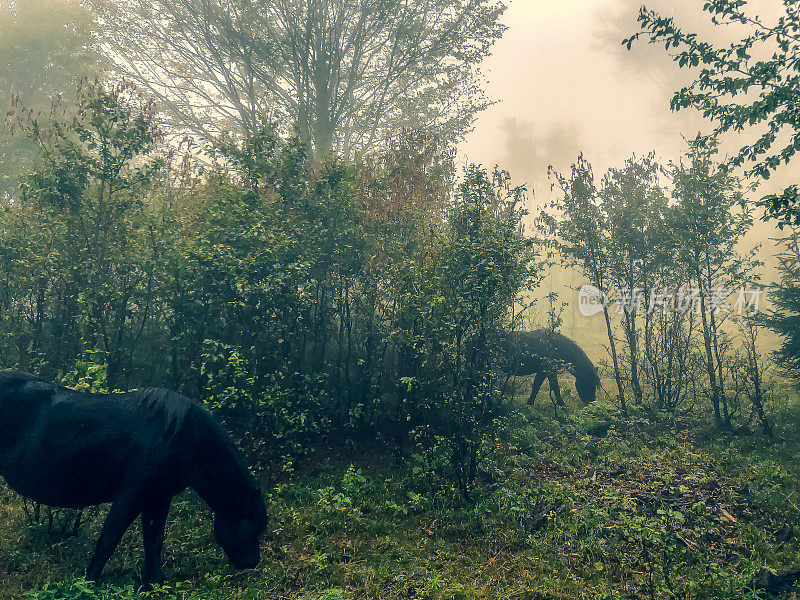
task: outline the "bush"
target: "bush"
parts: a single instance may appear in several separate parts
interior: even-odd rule
[[[456,194],[447,207],[446,225],[424,253],[433,259],[423,258],[404,275],[419,292],[415,297],[406,297],[394,338],[398,347],[398,427],[406,426],[412,435],[416,468],[449,480],[464,497],[468,496],[486,456],[490,453],[502,406],[508,397],[504,372],[503,331],[512,324],[513,306],[522,303],[521,294],[536,278],[532,241],[521,236],[521,222],[526,213],[521,206],[524,190],[509,188],[507,175],[496,172],[492,175],[477,167],[469,167]]]
[[[202,398],[204,403],[232,431],[246,451],[258,459],[283,471],[291,471],[296,460],[312,450],[314,441],[328,429],[329,420],[326,415],[326,400],[325,381],[321,376],[295,374],[288,376],[280,372],[268,374],[258,378],[250,374],[250,367],[238,348],[207,339],[203,348],[201,373],[204,381]]]
[[[65,374],[61,380],[62,385],[80,392],[97,393],[109,393],[107,357],[103,351],[97,350],[84,352],[76,361],[74,367]]]

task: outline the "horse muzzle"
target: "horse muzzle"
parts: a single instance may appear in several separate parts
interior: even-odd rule
[[[235,556],[229,556],[230,562],[235,569],[240,570],[246,570],[255,569],[260,562],[260,554],[259,550],[254,552]]]

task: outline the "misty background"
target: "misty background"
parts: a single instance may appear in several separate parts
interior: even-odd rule
[[[679,69],[661,47],[638,42],[630,51],[620,42],[639,30],[636,20],[642,0],[565,0],[556,4],[547,0],[511,0],[502,21],[509,27],[482,66],[488,96],[496,102],[478,115],[474,130],[458,148],[459,164],[478,163],[488,168],[498,165],[509,172],[514,183],[528,186],[528,223],[553,199],[548,167],[565,174],[581,153],[592,163],[597,177],[634,155],[642,157],[653,151],[663,166],[680,159],[686,148],[685,140],[710,130],[709,123],[693,110],[670,111],[669,103],[673,92],[691,81],[692,72]],[[0,51],[7,80],[27,98],[46,98],[60,85],[59,79],[96,68],[94,56],[66,56],[67,50],[80,42],[58,32],[65,13],[75,24],[76,33],[89,28],[88,14],[76,8],[78,3],[68,0],[25,0],[23,26],[12,26],[11,12],[19,2],[1,0],[0,7]],[[541,305],[528,316],[530,327],[545,326],[544,296],[555,291],[566,305],[563,328],[566,335],[585,341],[592,355],[598,358],[605,354],[597,316],[589,319],[577,313],[577,290],[585,281],[571,269],[555,267],[536,293]],[[701,0],[668,1],[652,0],[647,7],[676,18],[683,27],[713,41],[739,38],[745,31],[733,26],[714,27],[703,10]],[[749,246],[761,243],[765,285],[775,279],[774,223],[757,222],[744,243]],[[32,150],[20,139],[0,159],[1,163],[31,164]],[[753,194],[753,198],[782,189],[791,182],[791,168],[785,168]],[[46,69],[36,62],[46,54],[41,51],[62,36],[65,53]],[[766,0],[749,3],[768,19],[778,13],[780,4]],[[742,142],[731,136],[722,139],[722,155],[736,151]],[[49,81],[33,75],[47,71]]]
[[[460,147],[461,160],[506,168],[516,184],[526,184],[531,192],[529,220],[553,199],[547,166],[565,174],[581,152],[591,162],[598,179],[610,167],[619,165],[633,154],[642,157],[653,151],[663,166],[680,159],[686,148],[685,140],[710,131],[712,127],[695,110],[670,111],[671,94],[692,81],[692,71],[679,69],[662,47],[639,43],[629,50],[620,43],[636,31],[641,0],[565,0],[556,4],[545,0],[512,0],[504,19],[509,28],[484,65],[489,93],[497,102],[479,116],[475,129]],[[565,335],[585,341],[594,357],[604,356],[602,316],[586,318],[577,311],[577,288],[586,282],[572,269],[555,268],[536,294],[542,304],[547,293],[555,290],[568,305],[563,315]],[[673,16],[685,30],[697,32],[701,38],[717,41],[740,38],[743,31],[736,27],[714,27],[698,0],[651,0],[644,4],[666,16]],[[765,261],[763,283],[768,284],[776,277],[773,239],[777,234],[774,222],[757,222],[744,243],[748,246],[762,244],[760,258]],[[753,197],[780,190],[792,181],[790,165],[760,187]],[[768,18],[778,14],[781,5],[767,0],[750,2],[756,13]],[[738,151],[740,139],[730,136],[722,139],[722,155]],[[536,326],[544,326],[544,304],[532,317]],[[772,347],[778,339],[767,334],[765,344]]]

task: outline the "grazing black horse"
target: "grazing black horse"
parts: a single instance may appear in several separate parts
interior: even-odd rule
[[[575,376],[577,393],[585,405],[595,401],[599,379],[596,368],[582,349],[574,341],[559,333],[548,329],[531,331],[513,332],[509,334],[509,344],[511,352],[509,371],[512,375],[521,376],[536,375],[528,403],[533,404],[543,382],[547,379],[558,404],[563,405],[558,379],[558,373],[566,368]]]
[[[215,512],[214,535],[236,569],[255,568],[260,560],[260,538],[266,527],[266,510],[260,488],[228,435],[205,410],[179,394],[158,388],[122,394],[85,394],[62,388],[30,375],[14,372],[0,372],[0,474],[16,492],[40,503],[58,507],[77,508],[111,502],[111,507],[87,570],[87,578],[96,581],[130,524],[141,514],[145,552],[143,579],[146,585],[162,581],[160,560],[166,519],[173,496],[191,486]]]

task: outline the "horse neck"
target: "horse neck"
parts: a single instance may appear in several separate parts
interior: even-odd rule
[[[571,366],[576,379],[589,382],[596,378],[596,372],[593,364],[586,354],[576,345],[571,344],[567,347],[564,347],[561,351],[563,356],[563,360]]]
[[[211,427],[205,426],[195,449],[195,472],[191,485],[212,510],[224,518],[233,519],[241,518],[251,513],[253,499],[259,496],[258,488],[253,478],[239,457],[236,449],[219,427]]]

